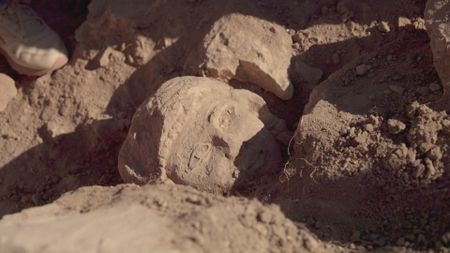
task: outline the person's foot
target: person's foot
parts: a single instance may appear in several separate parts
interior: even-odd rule
[[[39,18],[34,11],[27,6],[14,3],[0,6],[0,51],[7,59],[13,69],[22,74],[30,76],[39,76],[44,75],[62,67],[68,62],[67,51],[60,37]]]
[[[6,108],[9,102],[17,95],[17,91],[15,87],[15,83],[13,79],[8,76],[4,74],[0,73],[0,112],[4,111]]]

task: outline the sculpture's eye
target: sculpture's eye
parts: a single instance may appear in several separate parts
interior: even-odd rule
[[[229,132],[234,120],[235,120],[236,116],[236,111],[234,106],[232,105],[227,105],[214,109],[214,110],[210,116],[209,121],[217,128],[225,132]]]
[[[189,164],[189,168],[192,170],[202,167],[206,166],[205,165],[208,161],[210,157],[212,149],[212,145],[209,143],[199,143],[195,145],[190,157]]]

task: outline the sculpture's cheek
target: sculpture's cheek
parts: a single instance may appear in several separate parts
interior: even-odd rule
[[[235,176],[237,169],[234,165],[234,161],[226,157],[224,153],[220,150],[215,150],[212,154],[211,158],[209,162],[205,168],[205,176],[207,177],[208,183],[213,187],[223,189],[225,190],[231,188],[235,180]]]

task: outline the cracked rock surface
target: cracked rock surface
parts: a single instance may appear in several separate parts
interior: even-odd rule
[[[253,83],[276,95],[280,98],[286,100],[292,98],[293,94],[293,87],[289,79],[288,72],[292,55],[291,38],[284,28],[276,24],[254,17],[237,14],[230,14],[221,18],[214,23],[211,29],[207,34],[196,51],[189,56],[187,69],[194,69],[199,68],[208,76],[225,80],[236,79]]]

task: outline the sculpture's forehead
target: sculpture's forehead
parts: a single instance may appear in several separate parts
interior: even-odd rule
[[[157,97],[161,102],[159,106],[166,106],[179,103],[188,106],[195,103],[195,104],[210,103],[218,100],[222,101],[229,100],[227,101],[239,100],[232,88],[226,86],[218,85],[212,85],[208,86],[202,85],[197,86],[181,87],[169,87],[172,89],[168,89],[159,93]]]
[[[160,88],[155,99],[158,103],[152,103],[150,106],[166,115],[167,113],[180,115],[182,114],[186,115],[197,112],[202,111],[206,108],[217,107],[221,108],[221,105],[232,105],[239,108],[239,111],[245,110],[250,111],[257,111],[264,103],[262,99],[255,99],[255,95],[249,92],[244,92],[241,90],[235,89],[227,84],[219,81],[206,78],[190,78],[182,82],[181,82],[176,79],[170,81]]]
[[[232,92],[232,90],[228,87],[224,85],[201,85],[197,86],[191,86],[189,89],[185,90],[187,96],[188,95],[201,94],[201,95],[208,94],[209,97],[216,97],[231,96]]]
[[[207,80],[197,79],[193,79],[196,81],[185,82],[177,82],[177,78],[168,82],[159,89],[157,94],[160,96],[165,96],[171,94],[177,94],[181,96],[187,94],[193,94],[206,92],[210,92],[212,96],[217,93],[230,93],[232,90],[232,88],[226,84],[215,80],[204,78]]]

